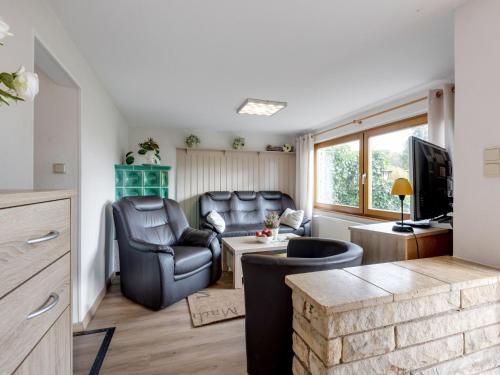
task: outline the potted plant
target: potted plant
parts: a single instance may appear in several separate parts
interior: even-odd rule
[[[280,218],[278,214],[276,212],[272,212],[268,214],[267,214],[265,219],[264,222],[265,227],[271,230],[272,234],[273,240],[277,240],[278,238],[280,222]]]
[[[152,139],[154,138],[150,138],[145,141],[141,143],[138,144],[139,148],[138,153],[141,155],[145,156],[148,163],[151,164],[160,164],[161,157],[160,156],[160,151],[159,144]]]
[[[201,142],[200,138],[197,136],[193,134],[192,134],[185,138],[185,143],[188,148],[192,148],[198,146]]]
[[[233,144],[233,149],[238,150],[243,149],[245,146],[245,138],[241,137],[238,137],[234,139]]]
[[[0,105],[4,104],[8,105],[12,102],[15,102],[29,100],[33,101],[39,90],[39,80],[37,74],[28,71],[22,66],[15,72],[0,72]],[[7,37],[14,36],[10,31],[9,25],[0,18],[0,46],[4,46],[2,40]]]

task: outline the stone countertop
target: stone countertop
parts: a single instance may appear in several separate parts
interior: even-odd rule
[[[500,282],[500,270],[465,261],[451,256],[439,257],[369,265],[342,269],[290,275],[286,277],[286,284],[296,293],[300,294],[317,308],[325,313],[331,313],[351,310],[419,297],[441,293],[452,290],[457,290],[492,284]]]

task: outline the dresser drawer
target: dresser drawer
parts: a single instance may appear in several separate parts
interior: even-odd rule
[[[15,372],[14,375],[68,375],[72,373],[71,364],[72,360],[72,344],[71,323],[70,310],[69,306],[61,316],[45,335],[29,355]]]
[[[0,300],[0,374],[11,374],[36,345],[70,303],[70,254],[67,254]]]
[[[0,298],[70,250],[70,199],[59,200],[10,208],[0,209]]]

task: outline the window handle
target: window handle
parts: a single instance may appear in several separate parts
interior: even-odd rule
[[[367,177],[366,173],[363,173],[361,177],[362,185],[365,185],[366,181],[366,177]]]

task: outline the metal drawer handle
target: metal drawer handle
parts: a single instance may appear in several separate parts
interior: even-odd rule
[[[34,311],[27,316],[27,319],[31,319],[36,317],[50,310],[56,306],[59,301],[59,295],[55,293],[51,293],[49,297],[42,306],[38,309]]]
[[[58,231],[54,230],[52,230],[45,235],[41,237],[30,239],[26,241],[26,243],[31,245],[51,240],[56,238],[59,237],[60,233]]]

